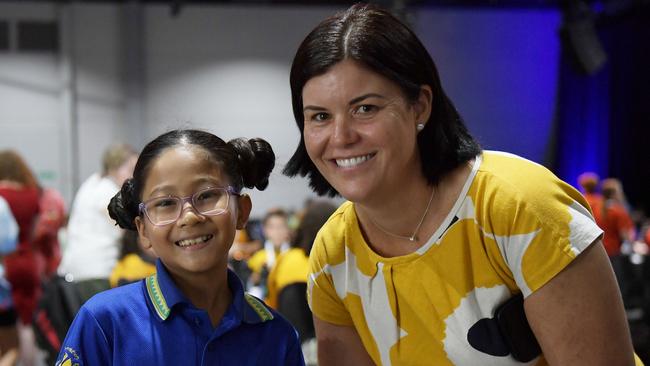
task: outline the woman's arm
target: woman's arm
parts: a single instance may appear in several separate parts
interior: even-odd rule
[[[318,364],[321,366],[370,366],[374,364],[364,347],[358,334],[354,327],[346,326],[340,326],[321,320],[314,316],[314,322],[317,340],[318,340]]]
[[[622,300],[610,263],[600,240],[597,240],[580,254],[575,260],[555,277],[525,300],[524,306],[529,323],[538,340],[549,365],[595,366],[604,365],[634,365],[633,349]]]

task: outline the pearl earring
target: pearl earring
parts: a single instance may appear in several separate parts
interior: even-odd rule
[[[422,131],[424,129],[425,125],[424,123],[418,123],[416,127],[417,131]]]

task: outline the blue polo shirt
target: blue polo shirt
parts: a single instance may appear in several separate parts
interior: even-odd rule
[[[207,312],[192,305],[176,286],[159,259],[156,264],[157,273],[141,281],[109,290],[96,295],[84,304],[76,316],[63,343],[56,365],[67,366],[127,365],[131,366],[166,365],[305,365],[296,331],[287,321],[256,298],[244,292],[241,281],[232,271],[228,270],[228,283],[232,293],[232,302],[216,329],[212,326]]]

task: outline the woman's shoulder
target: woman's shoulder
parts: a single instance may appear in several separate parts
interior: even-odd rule
[[[497,192],[499,198],[516,197],[526,200],[546,200],[550,197],[555,197],[559,194],[570,196],[574,199],[582,199],[578,192],[572,187],[560,179],[546,167],[538,163],[513,154],[494,151],[484,151],[476,179],[476,186],[481,186],[480,192]],[[507,191],[508,195],[504,195]]]
[[[510,153],[498,151],[488,151],[483,152],[479,169],[481,173],[499,177],[505,180],[513,182],[526,181],[536,178],[553,179],[558,179],[550,170],[541,164],[523,157]]]

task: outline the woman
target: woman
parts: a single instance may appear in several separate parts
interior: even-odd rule
[[[6,200],[19,227],[18,242],[16,251],[4,257],[5,276],[11,287],[11,295],[16,314],[10,312],[1,314],[4,326],[16,325],[18,330],[19,338],[20,360],[22,364],[32,365],[35,361],[36,348],[31,327],[33,315],[41,292],[41,282],[44,272],[45,257],[34,241],[34,227],[39,214],[39,188],[38,183],[27,164],[19,154],[11,150],[0,151],[0,196]],[[14,315],[18,315],[17,323]]]
[[[303,137],[284,174],[308,176],[312,188],[319,194],[342,195],[347,200],[320,231],[310,255],[309,300],[314,317],[320,365],[450,365],[634,365],[635,361],[620,294],[600,240],[602,232],[595,224],[582,195],[541,166],[510,154],[481,151],[442,89],[433,60],[413,32],[386,11],[362,3],[323,21],[305,39],[295,55],[290,77],[294,115]],[[499,311],[501,305],[518,297],[522,293],[525,303]],[[526,334],[526,316],[534,334]],[[505,324],[515,325],[519,330],[504,329]],[[537,356],[535,338],[542,349]]]

